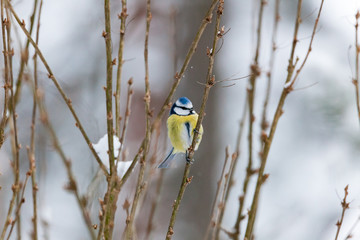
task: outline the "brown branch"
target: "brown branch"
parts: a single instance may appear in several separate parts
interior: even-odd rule
[[[342,208],[342,212],[340,220],[338,220],[336,224],[337,228],[336,237],[335,235],[335,240],[339,239],[338,238],[339,233],[344,219],[345,211],[350,208],[349,207],[350,203],[346,202],[346,199],[348,195],[348,184],[344,189],[344,197],[342,202],[341,203]]]
[[[225,175],[225,180],[224,187],[220,201],[218,208],[219,208],[218,215],[217,213],[216,220],[215,229],[217,230],[213,232],[212,240],[213,239],[218,239],[219,235],[219,230],[224,230],[222,229],[220,220],[221,222],[220,216],[223,215],[225,209],[225,205],[226,201],[225,202],[227,190],[229,187],[231,183],[230,182],[230,178],[229,174],[234,171],[235,162],[237,157],[237,153],[233,153],[231,157],[231,161],[230,166],[228,171]],[[225,233],[227,233],[226,230]]]
[[[218,199],[220,195],[220,191],[222,186],[222,182],[224,178],[225,172],[225,168],[226,168],[229,156],[229,148],[228,145],[225,149],[225,157],[223,166],[220,177],[217,183],[216,191],[214,200],[211,208],[210,219],[207,229],[207,230],[203,239],[203,240],[207,240],[211,230],[215,225],[216,221],[215,215],[215,211],[217,207],[217,205]]]
[[[25,67],[28,61],[29,49],[30,42],[28,38],[26,41],[25,48],[21,53],[20,65],[20,69],[18,75],[16,83],[15,98],[15,104],[17,104],[19,100],[21,91],[22,80]],[[34,0],[34,3],[32,15],[30,17],[30,23],[29,34],[32,35],[35,19],[36,9],[37,11],[38,0]]]
[[[306,56],[303,62],[300,67],[296,72],[296,75],[292,78],[295,65],[294,62],[294,55],[297,39],[297,34],[298,30],[301,20],[301,10],[302,0],[299,0],[294,33],[293,43],[289,60],[288,70],[288,74],[285,82],[286,84],[290,83],[288,87],[284,87],[277,106],[273,119],[271,126],[269,135],[266,139],[263,149],[261,153],[262,160],[260,165],[258,177],[254,194],[249,215],[249,218],[246,230],[245,236],[248,240],[251,238],[256,215],[260,192],[260,189],[265,179],[264,171],[267,159],[276,129],[279,120],[283,112],[283,108],[287,95],[291,92],[292,88],[292,84],[294,83],[303,67],[308,57],[311,50],[312,44],[320,17],[324,1],[322,0],[314,25],[311,38]]]
[[[6,218],[0,239],[4,239],[8,226],[12,224],[11,215],[16,202],[18,207],[20,203],[19,198],[20,185],[19,174],[20,169],[19,152],[20,146],[18,142],[18,131],[16,117],[16,110],[14,107],[12,114],[13,135],[13,139],[14,159],[12,164],[13,168],[14,176],[14,182],[12,188],[13,193],[10,201]],[[2,27],[3,34],[5,34],[5,29],[7,34],[3,36],[3,43],[5,63],[5,82],[6,88],[9,88],[10,92],[9,100],[8,104],[14,104],[13,77],[12,67],[12,63],[13,49],[11,49],[10,28],[9,15],[5,21],[4,17],[4,13],[5,3],[1,0],[1,9]],[[3,121],[6,117],[6,111],[4,116],[3,114]]]
[[[127,1],[125,0],[121,0],[122,8],[121,14],[119,14],[119,17],[121,21],[120,28],[120,38],[119,42],[118,59],[118,63],[116,81],[115,103],[115,123],[116,127],[115,127],[117,136],[120,136],[120,103],[121,85],[122,67],[124,62],[123,59],[124,44],[125,34],[126,19],[128,15],[127,12]]]
[[[146,27],[145,36],[144,51],[145,73],[145,94],[144,98],[145,104],[145,118],[146,124],[144,145],[144,149],[142,157],[140,163],[140,169],[137,182],[136,189],[129,217],[126,225],[125,232],[125,239],[129,240],[134,239],[134,222],[135,216],[139,201],[141,193],[145,186],[144,175],[145,174],[147,155],[150,143],[151,125],[150,120],[151,116],[150,105],[150,92],[149,75],[148,52],[149,34],[151,18],[152,18],[151,11],[151,0],[146,0]]]
[[[38,89],[38,85],[37,62],[37,55],[35,51],[34,58],[34,82],[33,101],[32,118],[31,127],[30,146],[28,152],[29,161],[31,174],[32,188],[33,211],[33,219],[32,217],[33,231],[32,236],[33,240],[38,240],[38,227],[37,220],[38,222],[37,211],[37,195],[38,187],[36,181],[36,170],[35,147],[35,132],[36,122],[37,102],[36,93]],[[40,2],[38,20],[37,19],[36,41],[37,46],[39,41],[40,19],[43,1],[41,0]]]
[[[270,97],[272,78],[275,60],[275,55],[277,48],[276,40],[277,38],[278,27],[280,19],[280,15],[279,11],[280,5],[280,0],[276,0],[275,4],[274,19],[274,25],[272,33],[272,46],[269,63],[269,70],[267,74],[267,82],[265,98],[263,106],[262,118],[261,123],[262,134],[260,137],[261,144],[263,147],[263,139],[262,137],[264,132],[265,133],[269,126],[269,124],[267,118],[267,112],[268,104]]]
[[[9,0],[5,0],[7,3],[9,9],[19,25],[33,46],[37,54],[43,63],[48,73],[48,77],[52,80],[55,86],[59,92],[64,101],[68,107],[74,118],[77,126],[82,134],[93,155],[106,176],[108,176],[109,175],[106,168],[102,162],[98,155],[94,149],[91,142],[78,117],[72,105],[71,99],[67,97],[53,73],[38,46],[32,38],[30,34],[26,29],[23,23],[18,16],[14,10]]]
[[[356,75],[354,79],[353,78],[353,83],[355,87],[356,103],[357,110],[358,114],[359,122],[360,124],[360,103],[359,84],[360,79],[359,74],[359,70],[360,66],[359,65],[359,61],[360,47],[358,39],[358,30],[360,14],[359,10],[358,10],[355,16],[356,21],[355,28],[355,57],[356,55],[355,64]]]
[[[11,223],[10,231],[9,231],[7,239],[8,240],[10,239],[13,229],[16,223],[20,218],[20,211],[22,206],[25,201],[24,195],[27,184],[29,177],[31,174],[31,170],[30,170],[26,173],[26,177],[24,183],[22,187],[21,193],[19,192],[20,199],[16,209],[15,212],[15,218]],[[21,235],[17,235],[18,239],[21,239]]]
[[[256,49],[253,62],[251,66],[251,75],[249,81],[250,87],[247,91],[249,108],[249,118],[248,149],[248,153],[249,153],[245,179],[243,185],[242,194],[239,198],[239,206],[237,218],[234,227],[235,231],[233,237],[234,240],[238,239],[240,232],[240,223],[242,219],[244,219],[243,213],[244,205],[244,199],[246,198],[248,186],[251,176],[257,171],[254,171],[252,166],[253,162],[253,128],[255,119],[254,112],[254,105],[256,89],[256,81],[260,74],[259,64],[258,62],[260,51],[261,36],[263,13],[264,7],[267,1],[263,0],[260,0],[260,8],[259,10],[257,30],[256,32],[257,34],[256,39],[257,37]]]
[[[218,4],[217,12],[217,16],[215,24],[214,38],[213,39],[212,50],[209,51],[209,62],[206,80],[206,85],[205,87],[200,110],[196,126],[194,132],[192,143],[188,151],[188,159],[192,160],[194,155],[194,150],[198,139],[199,131],[201,125],[205,114],[205,109],[210,90],[214,83],[215,79],[213,75],[213,70],[215,55],[215,50],[217,45],[218,39],[222,38],[222,31],[220,31],[220,20],[223,13],[223,7],[224,1],[220,0]],[[167,233],[166,240],[170,240],[174,233],[173,228],[176,220],[176,216],[184,193],[187,186],[191,181],[192,177],[188,177],[190,172],[191,163],[187,162],[185,167],[182,181],[176,201],[174,202],[172,214],[170,219]]]
[[[10,24],[8,20],[4,16],[4,4],[3,0],[1,0],[1,15],[2,37],[3,51],[4,63],[4,68],[5,66],[4,75],[5,79],[4,84],[4,105],[1,122],[0,125],[0,149],[3,144],[5,140],[5,135],[4,133],[6,125],[8,119],[7,112],[9,104],[9,95],[10,87],[11,83],[9,77],[9,52],[7,47],[6,36],[6,25]]]

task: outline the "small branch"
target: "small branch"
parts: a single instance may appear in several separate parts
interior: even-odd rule
[[[22,52],[21,55],[20,64],[20,68],[17,79],[16,83],[15,100],[15,104],[17,104],[19,100],[20,96],[22,81],[24,71],[25,67],[28,61],[29,49],[30,42],[28,38],[26,41],[25,48]],[[38,0],[34,0],[34,3],[32,15],[30,17],[30,23],[29,34],[32,35],[35,19],[36,9],[37,11]]]
[[[19,194],[20,198],[19,203],[15,211],[15,218],[11,223],[11,225],[9,233],[7,239],[8,240],[10,239],[13,229],[16,223],[20,218],[20,211],[22,206],[25,201],[24,194],[27,184],[29,177],[31,174],[31,170],[30,170],[26,173],[26,177],[24,183],[22,187],[21,193]],[[18,234],[18,239],[21,239],[21,236],[20,238]]]
[[[122,0],[121,2],[122,6],[122,10],[120,16],[119,14],[120,21],[121,19],[120,30],[120,38],[119,42],[118,59],[117,75],[116,79],[116,83],[115,104],[115,113],[116,119],[115,117],[116,133],[119,137],[120,135],[120,103],[121,85],[122,67],[124,62],[123,59],[124,44],[125,34],[126,19],[128,15],[127,12],[127,2],[126,0]]]
[[[360,14],[359,10],[358,10],[355,16],[356,21],[355,28],[355,57],[356,55],[355,64],[356,75],[354,79],[353,78],[353,83],[355,87],[356,103],[358,114],[359,122],[360,124],[360,103],[359,84],[360,79],[359,74],[359,70],[360,66],[359,65],[359,61],[360,47],[358,37],[358,31]]]
[[[215,223],[216,230],[213,234],[212,239],[218,239],[219,235],[218,231],[221,230],[225,231],[224,230],[221,226],[220,219],[221,221],[220,216],[223,215],[225,208],[225,201],[227,189],[228,189],[231,183],[230,184],[230,179],[229,174],[234,171],[235,162],[237,157],[236,153],[233,153],[231,157],[231,161],[230,166],[228,171],[225,175],[225,180],[224,187],[220,201],[218,208],[219,208],[219,211],[216,218],[216,225]],[[225,233],[227,233],[226,230]]]
[[[262,133],[260,137],[261,145],[263,145],[263,139],[262,137],[264,133],[265,133],[269,126],[269,124],[267,120],[267,112],[268,104],[270,97],[272,78],[275,60],[275,54],[277,49],[276,38],[277,38],[278,26],[280,19],[280,15],[279,11],[280,5],[280,0],[276,0],[275,4],[274,19],[274,25],[272,35],[272,46],[269,63],[269,70],[267,74],[267,82],[265,98],[263,106],[261,125]]]
[[[10,201],[6,218],[1,234],[0,239],[4,239],[7,229],[13,222],[11,219],[11,215],[16,202],[18,206],[20,204],[19,197],[20,185],[19,174],[20,168],[19,153],[20,145],[18,141],[18,131],[16,117],[17,119],[15,107],[12,113],[13,135],[13,139],[14,159],[12,163],[14,175],[14,182],[12,188],[13,193]],[[9,17],[5,21],[4,17],[4,13],[5,3],[1,0],[1,11],[3,39],[4,56],[5,64],[5,79],[6,91],[8,91],[7,88],[9,88],[10,96],[7,96],[9,102],[4,104],[11,104],[14,106],[13,76],[12,73],[12,60],[13,50],[11,50],[10,31],[10,23],[8,19]],[[6,111],[4,116],[3,114],[3,120],[6,119]],[[5,124],[1,127],[5,128]],[[2,138],[4,136],[0,136]]]
[[[128,124],[131,111],[130,107],[131,105],[131,101],[133,93],[132,86],[133,80],[131,77],[128,81],[127,97],[126,108],[123,126],[120,139],[120,146],[119,153],[117,157],[116,168],[117,170],[118,163],[120,160],[120,156],[121,156],[124,144]]]
[[[8,18],[7,20],[4,16],[4,0],[1,0],[1,16],[2,36],[2,40],[3,48],[2,52],[4,57],[4,78],[5,76],[4,83],[4,105],[1,122],[0,123],[0,149],[3,144],[5,140],[5,135],[4,133],[6,125],[8,119],[7,112],[9,104],[9,95],[11,83],[9,76],[9,52],[7,47],[6,36],[6,25],[10,24]]]
[[[345,213],[346,210],[349,209],[349,204],[351,203],[346,202],[346,199],[348,195],[348,184],[344,189],[344,197],[342,203],[341,201],[342,210],[341,219],[337,221],[336,226],[337,226],[337,230],[335,238],[335,240],[339,239],[338,238],[338,237],[343,221]]]
[[[218,199],[220,195],[220,191],[222,184],[223,179],[225,174],[225,168],[226,168],[229,156],[229,149],[228,145],[225,149],[225,158],[220,178],[217,183],[217,186],[214,200],[211,208],[210,221],[208,225],[206,233],[203,239],[203,240],[207,240],[210,233],[212,227],[214,227],[216,222],[215,215],[215,211],[217,207],[217,205]],[[225,184],[224,187],[225,189]]]
[[[37,195],[38,187],[36,181],[36,170],[35,147],[35,133],[36,121],[37,103],[37,99],[36,94],[38,89],[38,85],[37,62],[37,55],[35,51],[34,58],[34,82],[33,101],[32,118],[31,127],[30,146],[28,152],[31,176],[32,186],[33,213],[32,223],[33,225],[33,232],[32,234],[33,240],[38,240],[38,226],[37,221],[38,223],[37,210]],[[36,41],[37,46],[39,41],[40,19],[43,1],[41,0],[40,2],[38,20],[37,19]]]
[[[144,52],[145,74],[145,94],[144,98],[145,104],[145,118],[146,126],[145,133],[144,148],[143,155],[140,162],[140,169],[137,182],[135,195],[134,196],[133,202],[128,220],[126,225],[125,232],[125,239],[131,240],[134,239],[134,222],[135,216],[139,201],[141,193],[145,186],[144,176],[146,167],[146,161],[150,143],[151,126],[150,121],[151,116],[150,105],[150,95],[149,73],[148,50],[149,36],[150,24],[152,16],[151,11],[151,0],[146,0],[146,28],[145,35]]]
[[[91,142],[78,117],[72,105],[71,99],[67,97],[65,93],[59,84],[51,69],[48,64],[38,46],[32,38],[30,34],[26,29],[24,25],[14,10],[9,0],[4,0],[7,2],[8,6],[9,9],[15,18],[17,22],[33,46],[37,54],[43,63],[48,73],[48,77],[52,80],[55,86],[59,92],[64,101],[68,107],[74,118],[77,126],[82,134],[93,155],[106,176],[108,176],[109,175],[106,168],[102,162],[98,155],[94,149]]]
[[[214,83],[215,79],[213,75],[213,70],[215,54],[215,50],[217,45],[218,39],[222,38],[222,33],[223,33],[220,29],[220,20],[223,13],[223,9],[224,1],[220,0],[218,4],[217,13],[217,18],[216,18],[214,35],[212,47],[212,51],[210,50],[208,55],[209,57],[209,62],[207,75],[206,79],[206,83],[207,83],[205,87],[200,110],[196,126],[194,132],[192,143],[188,151],[188,157],[191,161],[193,159],[195,146],[198,139],[199,132],[205,113],[205,109],[210,90]],[[182,181],[176,201],[174,203],[172,214],[170,220],[166,237],[166,240],[171,240],[174,233],[173,228],[176,220],[176,216],[187,185],[190,184],[192,177],[187,177],[189,176],[191,164],[187,162],[185,167]]]

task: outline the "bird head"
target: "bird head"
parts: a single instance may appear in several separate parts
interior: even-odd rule
[[[182,116],[186,116],[190,115],[195,114],[195,111],[193,109],[193,105],[191,101],[188,98],[184,97],[180,97],[172,106],[172,107],[170,111],[170,115],[174,114]]]

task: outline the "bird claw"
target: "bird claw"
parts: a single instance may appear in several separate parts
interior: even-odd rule
[[[186,162],[189,164],[193,164],[194,163],[194,159],[190,159],[189,156],[186,156]]]
[[[194,131],[194,133],[200,134],[200,131],[195,128],[193,131]]]

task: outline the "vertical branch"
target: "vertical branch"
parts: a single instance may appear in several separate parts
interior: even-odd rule
[[[294,64],[294,54],[297,41],[297,36],[298,30],[301,20],[301,10],[302,0],[298,0],[298,6],[295,27],[294,32],[293,43],[290,55],[288,68],[288,72],[283,90],[279,100],[278,105],[275,112],[271,126],[269,136],[265,137],[264,146],[261,153],[261,165],[260,165],[258,177],[249,214],[249,218],[245,234],[245,238],[250,239],[252,235],[258,204],[260,192],[260,188],[268,176],[264,172],[267,159],[278,122],[283,112],[283,108],[287,95],[292,91],[292,87],[305,64],[312,49],[312,45],[323,6],[324,0],[321,1],[320,7],[318,11],[317,17],[315,21],[307,53],[300,67],[297,69],[294,77],[292,77],[295,68],[295,64],[298,60],[298,58]]]
[[[11,58],[13,54],[13,50],[10,46],[10,26],[9,17],[4,18],[4,13],[5,3],[1,0],[1,14],[2,22],[3,44],[4,51],[5,73],[5,91],[10,90],[10,97],[5,92],[5,97],[11,101],[4,104],[14,104],[13,78],[12,73]],[[18,198],[18,194],[20,190],[19,171],[20,170],[19,161],[19,150],[20,146],[18,142],[17,131],[16,114],[15,107],[12,114],[13,134],[14,156],[13,164],[14,178],[14,182],[12,188],[13,193],[9,205],[7,215],[2,231],[0,239],[4,239],[5,237],[6,231],[9,225],[12,224],[11,216],[15,203]],[[6,108],[4,110],[3,120],[6,120]],[[6,127],[5,124],[2,127]],[[4,138],[1,135],[0,138]]]
[[[233,239],[238,239],[240,232],[240,223],[243,218],[244,201],[246,197],[247,193],[248,185],[251,177],[256,171],[252,168],[253,160],[253,128],[255,119],[254,112],[254,104],[256,89],[256,80],[260,75],[260,71],[258,62],[260,51],[262,24],[263,12],[266,1],[264,0],[260,0],[260,6],[256,34],[257,32],[256,39],[257,37],[256,49],[253,62],[251,66],[251,75],[249,81],[250,88],[247,90],[248,100],[249,114],[248,147],[248,151],[249,155],[248,158],[248,162],[246,170],[246,176],[243,185],[242,194],[239,198],[239,206],[238,213],[236,221],[234,225],[235,233],[234,231]]]
[[[231,159],[231,160],[228,172],[225,175],[225,180],[224,187],[220,201],[219,206],[218,205],[219,210],[215,219],[216,219],[215,226],[215,231],[213,232],[212,239],[218,239],[219,233],[220,228],[221,230],[221,222],[220,216],[223,214],[225,205],[225,201],[227,190],[229,187],[231,183],[230,184],[230,179],[229,174],[233,171],[235,164],[236,159],[237,157],[236,152],[232,154]]]
[[[17,115],[16,110],[15,102],[14,83],[13,71],[12,62],[12,58],[14,55],[14,50],[11,45],[11,28],[10,15],[7,5],[5,9],[6,11],[6,15],[8,20],[8,24],[6,25],[7,35],[7,51],[9,59],[8,60],[10,87],[10,103],[12,120],[13,132],[13,141],[14,159],[14,163],[13,167],[15,178],[15,185],[19,185],[16,198],[16,202],[17,208],[21,203],[20,194],[21,196],[20,190],[21,186],[20,179],[20,160],[19,151],[21,147],[18,141]],[[19,240],[21,240],[21,215],[17,219],[17,236]]]
[[[269,70],[267,74],[267,82],[265,100],[264,100],[262,116],[261,122],[262,136],[264,136],[265,131],[269,128],[269,124],[267,120],[267,109],[270,96],[272,77],[275,59],[275,53],[277,49],[276,40],[278,28],[279,20],[280,22],[280,17],[279,10],[280,0],[276,0],[275,4],[274,19],[274,25],[272,33],[272,47],[270,57],[269,66]],[[261,136],[261,139],[263,143],[263,140]]]
[[[355,16],[356,20],[355,29],[355,57],[356,55],[355,63],[355,67],[356,75],[354,79],[353,78],[353,83],[355,87],[356,100],[356,104],[358,113],[359,122],[360,124],[360,104],[359,85],[359,61],[360,47],[358,39],[358,31],[360,14],[359,10],[358,10]]]
[[[10,83],[11,85],[9,78],[9,61],[7,48],[6,39],[6,25],[10,23],[8,21],[4,16],[4,4],[3,0],[1,0],[1,17],[2,35],[2,39],[3,51],[2,49],[4,60],[4,64],[5,68],[4,73],[5,80],[4,81],[4,105],[1,122],[0,123],[0,149],[5,140],[4,132],[6,124],[8,118],[7,113],[9,102],[9,95]]]
[[[25,201],[24,195],[27,184],[29,177],[31,174],[31,170],[30,170],[26,173],[26,177],[24,183],[22,187],[21,192],[19,190],[19,199],[20,199],[15,211],[15,219],[12,221],[9,233],[8,234],[7,240],[9,240],[13,231],[14,227],[16,223],[20,218],[20,211],[22,206]],[[18,234],[17,239],[21,239],[21,236],[18,230]],[[20,230],[22,229],[20,228],[19,228]]]
[[[105,218],[104,234],[105,239],[112,239],[113,225],[114,225],[113,218],[116,208],[114,210],[114,205],[116,206],[116,201],[117,199],[116,194],[113,190],[116,183],[117,173],[115,168],[114,155],[114,150],[113,137],[114,133],[113,124],[112,99],[112,69],[113,65],[112,54],[111,28],[110,9],[110,0],[104,0],[105,29],[103,36],[105,40],[106,52],[106,86],[105,90],[106,94],[106,110],[108,142],[108,151],[109,157],[110,175],[107,179],[108,184],[107,191],[104,198],[105,210]],[[102,235],[102,231],[99,231],[98,239]]]
[[[20,68],[17,79],[16,83],[15,98],[15,104],[17,104],[19,100],[21,89],[23,75],[25,67],[28,61],[29,52],[29,48],[30,42],[28,38],[26,41],[25,48],[21,54],[20,64]],[[38,0],[34,0],[34,3],[32,15],[30,17],[30,23],[29,34],[32,35],[35,19],[36,9],[37,11]]]
[[[198,138],[200,126],[201,126],[205,113],[205,109],[207,100],[209,95],[210,89],[214,84],[215,78],[213,75],[213,71],[214,61],[218,39],[222,37],[224,33],[224,28],[220,29],[220,20],[223,13],[223,9],[224,1],[220,0],[218,4],[216,21],[215,23],[213,44],[212,45],[212,50],[208,49],[209,63],[205,87],[200,110],[197,123],[194,132],[193,140],[191,145],[188,151],[188,157],[191,161],[193,159],[195,146]],[[182,181],[177,198],[174,203],[173,208],[172,214],[170,219],[167,233],[166,240],[171,240],[174,233],[173,228],[176,220],[176,216],[187,185],[190,184],[192,177],[189,177],[191,163],[186,163],[185,167]]]
[[[106,104],[107,124],[108,142],[109,156],[110,176],[113,176],[116,171],[114,168],[114,159],[113,138],[114,132],[113,127],[113,123],[112,100],[112,70],[113,66],[112,53],[111,30],[110,9],[110,0],[104,0],[105,25],[105,31],[103,32],[103,36],[105,40],[106,50],[106,90],[105,88],[106,94]]]
[[[119,42],[118,59],[118,63],[116,81],[115,105],[115,122],[116,128],[115,126],[117,136],[120,136],[120,104],[121,82],[122,71],[123,61],[124,40],[125,36],[125,29],[126,19],[128,15],[127,12],[127,1],[125,0],[121,1],[122,5],[122,9],[121,14],[117,17],[119,17],[121,21],[120,30],[120,38]]]
[[[126,225],[125,232],[125,239],[130,239],[128,240],[134,239],[134,221],[141,193],[145,186],[144,177],[146,166],[146,160],[150,142],[151,127],[150,120],[151,116],[150,107],[150,94],[149,73],[148,52],[149,34],[151,18],[152,18],[151,11],[151,0],[146,0],[146,28],[145,35],[144,52],[145,74],[145,94],[144,98],[145,104],[145,118],[146,124],[144,144],[144,149],[143,154],[140,161],[140,169],[137,182],[136,190],[133,201],[129,217]]]
[[[216,222],[215,216],[215,212],[217,205],[218,199],[220,195],[220,192],[222,184],[223,179],[225,174],[225,170],[229,156],[229,149],[228,145],[225,149],[225,158],[220,178],[217,183],[217,186],[214,200],[211,208],[210,221],[208,225],[206,233],[203,239],[205,240],[208,239],[211,229],[211,227],[214,227]]]
[[[348,184],[344,189],[344,197],[341,203],[342,208],[342,212],[340,220],[338,220],[336,224],[337,228],[337,231],[335,236],[335,240],[339,239],[338,238],[339,233],[342,225],[345,213],[345,211],[349,208],[349,204],[351,203],[346,202],[346,199],[348,195]]]
[[[32,189],[33,211],[33,216],[32,221],[33,227],[32,240],[38,240],[38,233],[37,202],[37,195],[38,187],[36,181],[36,170],[35,147],[35,133],[36,121],[37,103],[37,99],[36,95],[38,88],[37,60],[37,54],[35,51],[34,58],[34,84],[33,99],[32,120],[31,125],[30,146],[28,152],[30,168],[32,185]],[[43,1],[41,0],[40,2],[38,20],[37,19],[36,40],[35,39],[37,46],[39,41],[40,19]]]

